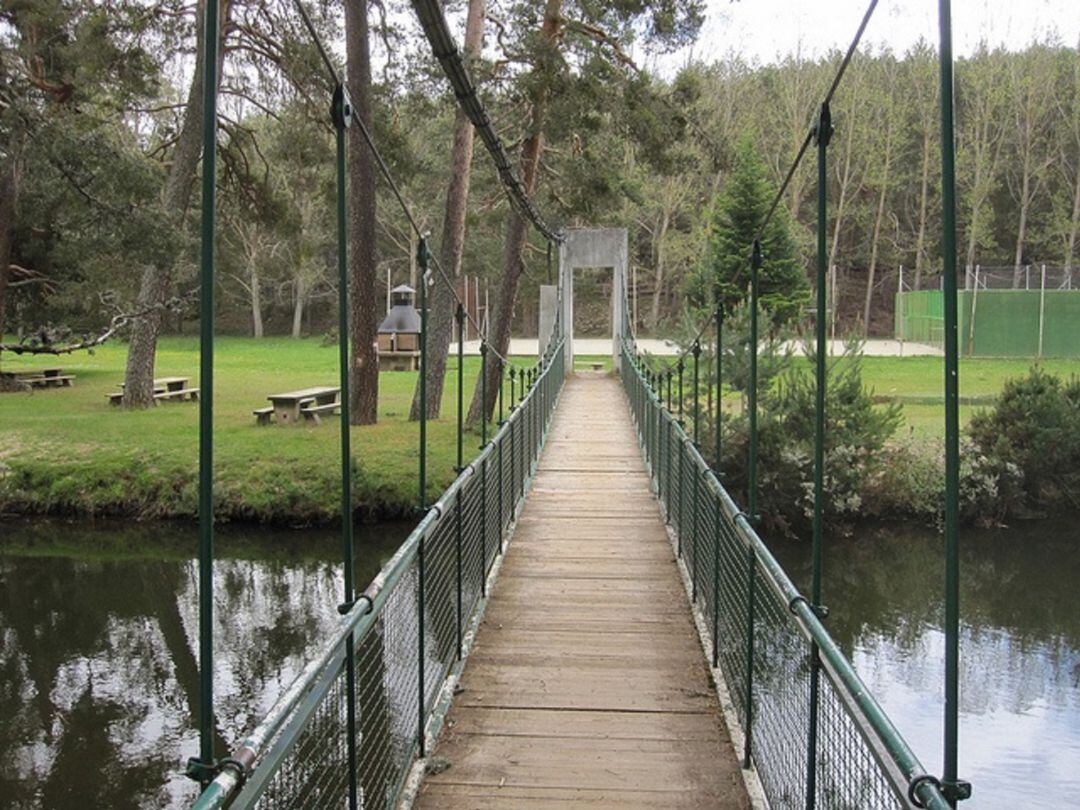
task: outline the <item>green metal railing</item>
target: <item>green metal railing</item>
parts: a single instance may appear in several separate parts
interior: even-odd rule
[[[930,777],[840,650],[807,599],[796,588],[717,478],[678,419],[665,405],[660,386],[668,377],[655,374],[636,352],[632,339],[625,339],[622,351],[622,378],[657,497],[676,537],[676,548],[687,570],[691,600],[711,639],[708,655],[723,676],[745,738],[753,738],[752,759],[771,808],[805,807],[810,783],[817,807],[857,810],[919,806],[944,810],[949,807],[934,778]],[[807,740],[813,716],[811,681],[815,647],[821,670],[814,767],[809,767]]]
[[[510,398],[510,412],[493,437],[432,506],[392,558],[341,619],[333,636],[240,747],[193,807],[198,808],[320,808],[348,806],[350,773],[355,773],[358,808],[389,808],[399,799],[411,767],[441,723],[470,628],[474,626],[485,605],[486,584],[528,490],[565,377],[563,341],[558,338],[534,367],[513,369],[521,385]],[[355,727],[349,726],[349,648],[353,653]],[[355,766],[350,768],[349,740],[355,738]]]

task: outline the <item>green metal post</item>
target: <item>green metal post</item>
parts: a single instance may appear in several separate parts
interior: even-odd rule
[[[718,293],[716,297],[717,302],[715,315],[716,323],[715,357],[716,379],[716,399],[714,449],[715,456],[714,469],[719,480],[721,476],[722,426],[722,394],[723,390],[722,375],[722,335],[724,312]]]
[[[695,342],[692,348],[692,353],[694,361],[693,376],[693,396],[694,400],[693,427],[693,440],[695,447],[699,446],[700,411],[699,390],[699,360],[701,352],[701,348],[699,340]]]
[[[349,313],[348,294],[346,159],[345,132],[351,121],[351,105],[343,86],[339,85],[335,90],[331,112],[336,134],[337,237],[338,243],[338,286],[339,373],[341,422],[340,438],[342,490],[341,495],[341,507],[344,583],[344,606],[351,606],[354,599],[354,547],[352,502],[348,324]],[[349,795],[349,807],[355,809],[358,805],[355,662],[354,638],[351,634],[346,640],[347,736]]]
[[[419,242],[417,256],[421,274],[421,284],[419,298],[421,327],[420,342],[420,413],[419,436],[419,512],[422,516],[426,510],[426,479],[427,387],[426,382],[428,323],[427,290],[429,279],[428,267],[430,256],[426,238],[422,237]],[[419,690],[418,711],[418,750],[421,757],[426,755],[425,724],[425,594],[425,554],[426,538],[422,535],[419,540],[417,561],[418,569],[418,686]]]
[[[940,102],[942,145],[942,239],[945,363],[944,385],[945,407],[945,596],[945,620],[944,749],[943,790],[951,806],[971,795],[970,785],[958,779],[959,639],[959,391],[956,251],[954,98],[953,63],[950,0],[939,0],[940,58]]]
[[[504,422],[504,399],[505,377],[505,369],[504,362],[501,358],[499,361],[501,369],[498,396],[498,406],[499,410],[498,425],[501,426]]]
[[[718,288],[714,294],[716,305],[715,317],[716,327],[715,354],[716,386],[716,405],[714,429],[714,447],[715,457],[713,469],[718,481],[721,480],[722,420],[722,346],[723,308]],[[720,567],[719,563],[722,519],[722,507],[720,498],[715,498],[715,524],[713,556],[713,615],[712,666],[715,670],[719,663],[719,587]]]
[[[487,512],[488,500],[488,485],[487,480],[488,456],[483,462],[481,469],[481,489],[483,494],[481,506],[482,510],[481,517],[481,596],[486,598],[486,579],[488,571],[486,557],[488,526]],[[480,346],[481,368],[480,382],[481,388],[481,402],[486,403],[486,389],[487,347],[486,340],[482,338]],[[481,441],[480,450],[486,449],[487,441],[487,415],[486,408],[481,411]]]
[[[811,607],[820,611],[821,601],[825,449],[825,414],[827,375],[826,366],[828,351],[826,336],[829,317],[826,294],[827,248],[827,148],[832,134],[831,115],[828,103],[821,106],[814,132],[817,154],[818,183],[817,194],[817,246],[816,269],[815,437],[814,449]],[[818,718],[820,665],[817,644],[811,644],[810,657],[810,695],[807,746],[807,770],[805,804],[807,810],[813,810],[816,804]]]
[[[667,391],[667,409],[670,413],[672,410],[672,381],[673,371],[669,368],[667,372],[667,383],[666,387]]]
[[[684,399],[683,374],[685,366],[683,358],[680,357],[677,364],[678,382],[678,421],[681,426],[683,424],[684,410]]]
[[[513,413],[516,409],[514,402],[515,396],[515,384],[516,368],[512,365],[509,372],[511,385],[510,394],[510,417],[509,421],[510,427],[509,435],[510,451],[510,471],[511,475],[510,486],[511,498],[509,506],[511,519],[516,505],[517,482],[516,443],[516,427],[518,420],[514,418]]]
[[[213,566],[214,544],[213,455],[214,295],[215,261],[217,89],[216,74],[219,39],[219,0],[207,0],[205,4],[203,53],[203,149],[200,281],[200,364],[199,453],[199,672],[200,695],[198,723],[200,732],[200,756],[187,762],[187,774],[205,787],[215,778],[213,668]]]
[[[760,241],[755,240],[751,260],[750,331],[750,370],[748,390],[749,432],[748,495],[749,519],[752,524],[757,522],[757,447],[758,443],[757,424],[757,390],[758,318],[759,274],[762,258]],[[756,559],[753,549],[747,546],[747,569],[748,573],[746,622],[745,703],[746,726],[744,738],[743,767],[747,770],[751,767],[753,715],[753,675],[756,573]]]
[[[457,658],[461,661],[463,652],[463,567],[462,563],[463,525],[462,489],[458,490],[455,499],[456,626]],[[464,428],[463,386],[464,376],[464,332],[465,312],[464,307],[459,301],[455,315],[458,330],[457,351],[458,368],[457,373],[457,462],[454,470],[458,475],[464,470],[464,456],[463,452]]]
[[[506,440],[499,440],[498,445],[498,502],[500,531],[498,540],[499,546],[499,554],[503,553],[503,538],[506,525],[504,518],[505,511],[504,504],[504,477],[503,448]],[[499,419],[497,424],[501,427],[505,424],[504,415],[504,386],[505,366],[501,356],[499,360],[500,368],[500,376],[498,396]]]

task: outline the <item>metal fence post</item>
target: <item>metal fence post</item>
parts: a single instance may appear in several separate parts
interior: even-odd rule
[[[945,611],[944,760],[942,789],[951,806],[971,795],[970,785],[958,779],[959,591],[959,406],[956,253],[955,188],[955,153],[951,0],[939,0],[940,60],[940,102],[942,145],[942,238],[945,362],[944,388],[945,410],[945,452],[946,460],[945,483]]]
[[[216,182],[217,83],[213,80],[219,45],[219,0],[206,0],[204,12],[203,63],[203,147],[200,276],[200,367],[198,511],[199,517],[199,713],[200,755],[187,762],[187,774],[205,787],[213,780],[216,766],[214,747],[213,641],[213,566],[214,544],[213,451],[214,308]]]
[[[426,452],[427,416],[427,387],[426,383],[428,322],[427,289],[429,282],[428,264],[430,256],[426,240],[423,236],[418,243],[417,258],[421,273],[421,281],[419,298],[421,327],[420,342],[420,413],[419,436],[419,512],[421,516],[426,510]],[[418,570],[418,688],[419,692],[418,709],[418,749],[420,758],[426,756],[425,723],[425,683],[426,679],[425,666],[426,645],[425,640],[425,555],[426,537],[422,535],[419,540],[417,560]]]
[[[701,348],[699,340],[693,344],[692,353],[694,361],[692,387],[694,402],[693,425],[693,440],[695,447],[699,446],[700,409],[699,390],[699,360],[701,352]]]
[[[760,241],[754,240],[751,263],[750,328],[750,370],[748,390],[749,433],[748,492],[749,520],[753,526],[757,519],[757,381],[758,327],[758,296],[759,278],[762,256]],[[752,547],[748,546],[746,551],[748,572],[746,614],[745,702],[746,728],[744,738],[743,767],[747,770],[751,767],[753,715],[753,678],[756,566],[756,558]]]
[[[456,577],[456,627],[457,659],[461,661],[463,650],[462,638],[463,620],[463,578],[462,549],[463,517],[462,498],[464,486],[455,495],[455,555]],[[457,460],[455,471],[459,476],[464,468],[463,446],[464,434],[463,384],[464,376],[464,335],[465,313],[464,307],[459,301],[455,315],[458,329],[457,354],[458,363],[457,384]]]
[[[682,426],[684,415],[684,398],[683,375],[685,364],[683,358],[680,357],[677,364],[678,382],[678,422]]]
[[[488,569],[486,556],[488,525],[487,513],[488,509],[488,489],[487,472],[489,456],[485,458],[481,466],[481,489],[483,494],[481,506],[481,596],[486,598],[486,581]],[[481,402],[486,403],[487,342],[482,336],[480,346],[481,368],[480,380],[481,390]],[[487,447],[487,412],[485,407],[481,413],[481,452]]]
[[[817,192],[817,235],[816,346],[815,435],[813,465],[813,509],[811,606],[816,612],[821,610],[822,546],[823,539],[825,410],[827,378],[826,365],[828,350],[826,339],[827,316],[825,279],[827,258],[827,148],[832,134],[831,115],[828,103],[823,103],[813,132],[817,150],[818,187]],[[805,805],[808,810],[813,810],[816,804],[817,760],[817,742],[820,662],[817,644],[810,643],[810,696],[807,741],[807,767]]]

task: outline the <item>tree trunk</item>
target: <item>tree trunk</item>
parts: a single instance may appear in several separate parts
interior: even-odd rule
[[[1064,262],[1064,271],[1068,289],[1072,289],[1072,269],[1078,235],[1080,228],[1080,168],[1078,168],[1074,184],[1072,215],[1067,238]]]
[[[1030,204],[1030,191],[1031,177],[1028,157],[1025,155],[1019,205],[1017,235],[1014,256],[1014,266],[1013,289],[1018,289],[1024,272],[1023,263],[1023,253],[1026,235],[1026,228]]]
[[[6,324],[6,305],[7,293],[10,277],[10,266],[12,246],[12,232],[17,201],[19,174],[16,160],[13,156],[0,171],[0,342],[2,342]]]
[[[194,182],[202,153],[203,110],[202,106],[203,40],[204,0],[199,0],[197,8],[196,62],[185,106],[183,124],[172,155],[172,161],[163,194],[165,211],[178,223],[182,224],[189,206]],[[153,384],[156,348],[163,321],[163,311],[159,309],[136,320],[132,327],[125,372],[125,389],[122,403],[125,407],[144,408],[154,405]],[[164,305],[170,289],[173,263],[148,266],[142,276],[136,309],[143,310]],[[220,84],[224,54],[223,41],[231,3],[223,0],[220,7],[221,22],[216,81]]]
[[[350,370],[350,420],[353,425],[376,424],[378,401],[378,360],[376,347],[378,319],[376,243],[376,168],[374,158],[358,126],[354,124],[348,131],[348,154],[349,200],[348,219],[349,308],[349,338],[352,350],[352,364]],[[347,81],[355,117],[372,132],[372,104],[368,9],[368,0],[345,3],[345,22],[347,57]]]
[[[302,278],[297,278],[295,284],[295,294],[291,336],[295,339],[300,339],[302,332],[302,328],[304,309],[306,294],[306,288]]]
[[[883,220],[890,173],[892,153],[892,126],[890,121],[885,137],[884,153],[881,183],[880,187],[873,231],[866,292],[864,304],[863,323],[864,337],[869,338],[870,318],[871,306],[872,302],[882,220]]]
[[[523,253],[526,242],[528,224],[511,206],[508,216],[507,232],[503,257],[503,270],[497,294],[489,339],[498,354],[508,356],[512,316],[522,273],[524,268]],[[542,88],[535,95],[532,102],[529,132],[522,149],[523,183],[527,195],[532,196],[537,184],[540,157],[542,152],[544,122],[547,104],[547,90]],[[483,386],[478,384],[475,389],[468,415],[468,423],[473,424],[484,418],[489,420],[497,400],[504,367],[497,357],[487,366],[486,385],[486,402],[481,396]],[[542,49],[556,49],[560,26],[561,0],[546,0],[543,20],[541,25]],[[551,68],[549,55],[541,53],[533,70],[534,77],[539,78]]]
[[[440,262],[452,284],[460,278],[474,141],[474,127],[459,107],[456,115],[452,154],[451,175],[447,190],[440,256]],[[455,303],[453,294],[440,277],[429,291],[429,310],[426,378],[427,396],[427,418],[439,418],[449,347],[453,335]],[[466,61],[482,50],[486,0],[469,0],[464,44]],[[410,412],[410,420],[420,419],[420,387],[418,381]]]
[[[250,265],[250,289],[253,323],[253,338],[260,339],[264,338],[264,331],[261,307],[261,298],[260,281],[258,273],[258,263],[253,257],[249,259]]]
[[[654,285],[650,317],[651,329],[656,330],[659,322],[661,293],[663,285],[665,252],[664,251],[664,240],[670,224],[670,216],[669,211],[665,205],[662,211],[661,220],[657,231],[656,246],[656,265],[654,279]]]
[[[918,226],[915,250],[915,266],[914,289],[918,291],[923,271],[928,202],[931,134],[930,129],[924,130],[920,195]]]

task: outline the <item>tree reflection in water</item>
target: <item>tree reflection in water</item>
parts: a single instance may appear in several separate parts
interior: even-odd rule
[[[197,753],[198,737],[193,721],[198,712],[197,619],[197,565],[191,554],[197,546],[190,526],[86,527],[50,522],[4,524],[0,549],[0,808],[129,808],[185,806],[196,794],[196,786],[181,774],[185,759]],[[216,578],[215,680],[218,747],[226,752],[261,718],[333,627],[342,589],[335,532],[223,530],[219,533]],[[366,583],[406,536],[409,526],[393,524],[359,532],[357,581]]]
[[[1075,807],[1080,793],[1080,618],[1077,599],[1080,580],[1080,525],[1074,521],[1036,521],[997,531],[965,530],[962,535],[961,586],[961,772],[975,787],[975,797],[964,808]],[[894,528],[857,531],[853,537],[826,539],[824,600],[831,611],[826,625],[929,770],[940,766],[944,635],[942,631],[943,549],[935,531]],[[800,588],[805,590],[810,580],[809,543],[769,539],[770,546]]]

